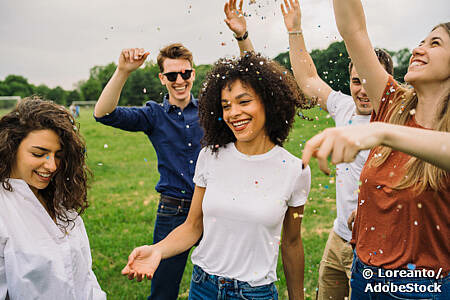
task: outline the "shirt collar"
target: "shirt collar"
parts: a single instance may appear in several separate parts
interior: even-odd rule
[[[177,107],[176,106],[169,103],[169,96],[167,93],[164,97],[163,102],[164,111],[169,112]],[[194,107],[198,107],[198,99],[195,98],[191,92],[190,101],[186,107],[193,105]]]

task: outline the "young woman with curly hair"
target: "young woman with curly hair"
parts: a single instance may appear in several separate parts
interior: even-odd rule
[[[194,179],[196,185],[191,207],[187,220],[160,243],[134,249],[123,272],[131,279],[137,277],[138,282],[145,277],[151,278],[160,261],[188,249],[202,237],[192,255],[193,269],[189,299],[250,299],[257,297],[268,299],[278,299],[275,286],[278,249],[280,242],[286,280],[290,299],[303,299],[303,282],[304,260],[301,236],[301,224],[303,209],[310,187],[310,168],[303,169],[301,160],[286,151],[282,146],[292,126],[297,108],[303,107],[304,98],[298,88],[292,75],[275,62],[254,54],[248,54],[236,59],[222,59],[216,62],[206,79],[199,100],[200,121],[205,131],[202,142],[204,147],[199,154]]]
[[[36,98],[29,98],[20,101],[15,109],[0,119],[0,257],[0,299],[33,299],[37,298],[54,299],[106,299],[106,295],[101,289],[91,268],[92,261],[87,234],[82,220],[79,216],[88,206],[86,195],[88,170],[85,164],[85,143],[80,136],[73,117],[64,107]]]
[[[355,252],[352,270],[352,299],[450,299],[450,246],[449,239],[450,175],[449,144],[450,118],[449,100],[450,92],[450,23],[438,24],[413,51],[404,80],[411,86],[400,86],[380,65],[372,50],[366,26],[363,8],[360,0],[333,0],[337,25],[356,69],[363,81],[363,85],[374,108],[370,125],[326,130],[308,142],[304,152],[305,164],[314,151],[322,169],[327,170],[326,158],[330,153],[333,163],[352,160],[360,149],[372,149],[361,173],[361,183],[356,218],[354,224],[352,242]],[[402,271],[403,276],[385,276]]]

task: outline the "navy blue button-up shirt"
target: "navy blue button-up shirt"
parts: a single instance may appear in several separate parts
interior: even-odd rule
[[[198,100],[191,95],[191,101],[182,111],[179,107],[170,104],[166,94],[163,103],[159,104],[153,101],[148,101],[144,107],[118,107],[111,113],[100,118],[95,118],[98,122],[124,130],[137,132],[142,131],[147,135],[154,147],[157,155],[158,163],[158,170],[160,174],[160,179],[155,188],[159,193],[178,198],[191,199],[193,194],[194,188],[193,178],[198,155],[201,149],[200,140],[203,135],[203,131],[199,124],[198,107]]]

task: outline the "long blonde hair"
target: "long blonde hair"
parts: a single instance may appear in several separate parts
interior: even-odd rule
[[[433,165],[415,157],[411,157],[404,167],[406,171],[405,175],[397,185],[395,189],[405,189],[413,186],[419,194],[429,188],[437,191],[446,189],[449,173]],[[418,98],[413,88],[409,88],[405,86],[401,86],[398,91],[388,112],[389,119],[388,123],[402,125],[407,124],[412,117],[418,102]],[[450,132],[450,111],[449,106],[450,92],[449,90],[442,100],[440,109],[437,110],[436,123],[432,129],[437,131]],[[369,166],[373,167],[377,167],[383,164],[391,154],[392,150],[390,147],[378,146],[375,151],[378,155],[374,156],[370,159]],[[446,22],[435,26],[432,31],[440,27],[444,28],[450,37],[450,22]]]

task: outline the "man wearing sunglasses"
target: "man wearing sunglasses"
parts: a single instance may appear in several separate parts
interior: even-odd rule
[[[160,174],[160,179],[155,188],[161,194],[153,236],[153,243],[158,242],[163,239],[174,229],[185,221],[189,210],[194,188],[193,177],[198,154],[201,149],[200,140],[203,135],[203,131],[199,125],[198,112],[198,100],[192,96],[191,91],[195,76],[192,53],[181,44],[176,43],[168,46],[160,50],[157,60],[160,69],[159,78],[162,84],[166,86],[168,93],[161,104],[149,100],[144,107],[117,107],[121,91],[129,75],[143,64],[149,53],[142,49],[124,49],[121,53],[117,69],[105,87],[95,107],[94,116],[97,121],[107,125],[129,131],[142,131],[147,135],[154,147],[158,158],[158,170]],[[152,279],[150,300],[175,300],[178,296],[179,287],[188,256],[189,250],[179,255],[162,261]]]

